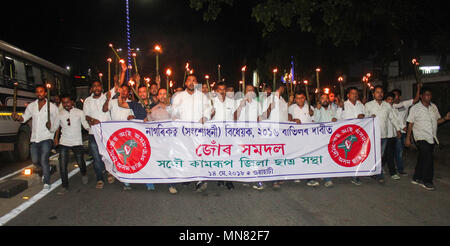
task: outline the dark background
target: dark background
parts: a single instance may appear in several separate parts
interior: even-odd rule
[[[201,81],[205,74],[209,74],[212,82],[217,79],[217,65],[222,64],[222,78],[226,78],[227,82],[237,85],[241,75],[240,69],[244,64],[248,67],[247,80],[251,80],[252,70],[259,69],[262,82],[272,82],[271,72],[274,67],[278,67],[280,71],[289,70],[292,55],[295,61],[296,80],[313,79],[314,69],[318,66],[322,67],[321,84],[325,85],[334,83],[338,75],[348,72],[348,67],[365,59],[372,59],[376,62],[386,64],[391,60],[400,60],[401,75],[413,73],[410,58],[423,52],[433,52],[447,54],[450,45],[444,40],[449,37],[447,13],[444,1],[402,1],[393,7],[392,16],[389,12],[379,17],[371,7],[374,3],[354,2],[368,8],[364,10],[372,19],[353,25],[363,27],[356,34],[361,36],[359,43],[343,42],[336,47],[329,39],[319,43],[317,39],[317,32],[303,32],[295,25],[289,28],[279,27],[273,32],[263,37],[262,33],[263,25],[251,17],[252,9],[261,0],[233,1],[233,6],[224,5],[217,19],[211,23],[203,20],[203,10],[197,11],[189,6],[190,0],[130,0],[131,36],[131,46],[141,48],[137,60],[141,76],[150,76],[153,80],[155,73],[155,58],[152,49],[157,43],[162,45],[163,53],[160,57],[160,72],[170,67],[173,72],[175,81],[180,85],[183,77],[185,65],[188,61]],[[2,25],[0,29],[0,39],[63,67],[70,66],[73,74],[86,75],[90,68],[93,76],[102,71],[106,75],[107,67],[106,59],[114,56],[108,44],[113,43],[115,47],[124,49],[120,57],[125,58],[126,43],[125,0],[86,0],[84,1],[11,1],[2,4]],[[437,32],[444,49],[437,50],[430,37],[435,37]],[[394,31],[384,28],[393,20],[401,27]]]

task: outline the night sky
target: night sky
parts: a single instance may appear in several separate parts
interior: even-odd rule
[[[258,67],[263,82],[271,82],[271,70],[276,66],[282,71],[290,67],[291,56],[295,56],[295,62],[297,79],[313,79],[315,67],[321,66],[321,83],[325,85],[348,71],[348,64],[357,63],[373,55],[382,53],[387,46],[386,42],[397,38],[405,41],[404,51],[410,50],[411,55],[416,55],[415,50],[421,50],[429,53],[436,52],[429,38],[436,34],[443,36],[441,54],[450,48],[445,40],[450,35],[442,35],[449,27],[446,9],[426,2],[414,1],[415,6],[424,13],[416,18],[405,20],[407,28],[396,34],[385,32],[382,25],[386,20],[376,20],[357,46],[347,43],[337,47],[329,42],[319,44],[313,34],[301,32],[298,28],[292,28],[287,31],[282,28],[262,38],[262,24],[256,22],[251,16],[252,8],[258,0],[234,1],[233,7],[225,6],[215,22],[204,22],[203,12],[190,9],[189,0],[130,0],[131,34],[131,48],[141,48],[137,59],[141,77],[149,76],[154,80],[155,70],[155,57],[152,51],[155,44],[161,44],[164,52],[160,57],[160,73],[170,66],[174,74],[174,79],[180,86],[187,61],[194,70],[200,82],[205,74],[209,74],[213,81],[217,79],[217,65],[222,64],[222,78],[226,78],[228,83],[236,85],[240,79],[242,66],[247,65],[248,69],[246,80],[251,81],[251,72]],[[114,56],[108,44],[113,43],[116,48],[126,49],[126,31],[125,0],[55,1],[17,1],[2,2],[2,26],[0,30],[0,39],[63,67],[70,66],[74,74],[85,75],[90,67],[94,74],[107,72],[106,58]],[[404,62],[411,71],[409,64],[410,58],[408,53],[404,58]],[[122,52],[121,57],[126,58],[126,53]]]
[[[162,45],[163,53],[160,57],[160,71],[168,67],[172,68],[176,81],[182,81],[185,65],[188,60],[198,77],[209,73],[214,81],[217,75],[217,64],[221,64],[222,76],[232,81],[240,79],[240,68],[246,63],[250,69],[255,63],[255,58],[261,51],[261,34],[257,24],[250,16],[251,8],[243,3],[235,3],[234,8],[225,8],[223,17],[214,22],[205,22],[202,18],[202,13],[190,8],[188,0],[130,0],[131,38],[131,46],[140,48],[137,60],[141,76],[155,76],[155,57],[151,50],[157,43]],[[116,48],[126,49],[126,30],[125,1],[98,0],[98,1],[16,1],[10,4],[9,9],[22,9],[18,15],[15,11],[5,13],[10,22],[0,29],[0,39],[63,67],[70,66],[74,74],[86,74],[88,67],[106,74],[107,68],[106,57],[114,57],[108,43],[113,43]],[[125,58],[127,54],[123,52],[120,57]]]

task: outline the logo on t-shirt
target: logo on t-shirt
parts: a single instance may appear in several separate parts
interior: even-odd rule
[[[334,132],[330,139],[328,150],[331,157],[337,164],[346,167],[353,167],[358,165],[364,162],[370,153],[370,149],[371,143],[368,135],[364,129],[357,125],[346,125],[341,127]]]
[[[115,169],[123,173],[135,173],[141,170],[147,163],[150,157],[151,153],[151,148],[149,142],[147,138],[144,134],[137,130],[132,128],[123,128],[113,133],[110,137],[107,143],[107,150],[110,157],[113,162]]]

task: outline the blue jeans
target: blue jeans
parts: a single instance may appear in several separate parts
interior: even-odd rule
[[[383,158],[385,154],[385,150],[388,142],[388,138],[381,138],[381,152],[382,158]],[[383,165],[381,165],[381,173],[378,175],[376,175],[376,178],[380,179],[384,179]]]
[[[44,178],[43,182],[46,184],[50,184],[50,174],[49,155],[53,145],[53,140],[49,139],[36,143],[34,142],[30,144],[30,151],[31,159],[34,165],[41,168],[43,173]]]
[[[89,148],[94,160],[94,169],[96,176],[97,181],[104,181],[105,166],[98,149],[98,145],[97,144],[94,136],[93,135],[89,135]]]
[[[67,167],[69,159],[69,149],[70,151],[71,149],[75,156],[75,158],[80,169],[81,175],[84,176],[86,175],[86,166],[84,158],[84,153],[83,146],[68,146],[60,145],[58,149],[59,149],[59,164],[60,174],[62,182],[62,186],[67,189],[69,185],[68,178],[68,174]]]
[[[403,150],[405,146],[405,143],[406,133],[402,133],[401,138],[397,138],[396,140],[395,153],[395,159],[397,166],[397,170],[398,172],[402,172],[404,171],[403,154]]]

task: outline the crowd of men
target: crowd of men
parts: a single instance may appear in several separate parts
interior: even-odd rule
[[[435,104],[431,103],[432,91],[418,83],[417,93],[414,99],[402,101],[400,89],[385,94],[383,86],[375,86],[372,92],[373,100],[365,103],[366,99],[360,100],[357,87],[348,87],[345,101],[333,93],[317,95],[315,103],[308,102],[306,92],[298,90],[286,98],[286,88],[283,84],[273,89],[268,85],[259,93],[253,85],[247,84],[243,93],[235,93],[235,89],[222,82],[217,83],[211,93],[205,83],[203,87],[199,84],[195,75],[188,75],[184,83],[185,89],[177,87],[175,95],[169,96],[167,90],[152,82],[149,87],[144,83],[136,88],[131,88],[124,80],[126,66],[122,66],[122,73],[115,79],[114,88],[104,93],[102,82],[94,81],[91,85],[91,95],[84,100],[83,110],[76,108],[71,95],[61,95],[58,105],[52,102],[48,108],[46,88],[38,85],[35,91],[37,99],[28,105],[23,115],[13,114],[13,120],[25,122],[32,118],[32,130],[30,151],[32,162],[42,169],[42,179],[46,190],[51,189],[50,176],[49,155],[52,147],[57,146],[59,151],[59,169],[63,187],[58,194],[65,194],[69,187],[67,168],[70,149],[73,153],[80,169],[83,184],[88,184],[82,139],[82,127],[89,132],[89,149],[92,156],[96,180],[96,188],[102,189],[106,179],[108,183],[114,183],[114,177],[105,171],[105,167],[98,149],[98,145],[92,133],[91,126],[107,121],[116,121],[139,120],[146,121],[179,120],[203,123],[210,120],[219,121],[252,121],[293,122],[300,124],[315,122],[331,122],[348,119],[370,117],[378,117],[381,135],[382,163],[388,167],[390,177],[395,181],[406,175],[402,154],[405,147],[409,147],[413,140],[418,150],[418,157],[411,183],[420,185],[428,190],[434,190],[433,179],[433,147],[438,143],[436,126],[450,119],[450,112],[442,118]],[[206,190],[208,183],[200,181],[195,183],[195,190],[199,192]],[[233,182],[218,182],[218,186],[226,186],[229,190],[234,189]],[[306,181],[307,186],[319,186],[319,180],[311,179]],[[385,183],[383,170],[379,175],[372,177],[379,182]],[[268,185],[260,182],[252,186],[258,190],[262,190]],[[331,178],[325,178],[324,187],[332,187],[333,183]],[[169,192],[173,194],[177,193],[176,184],[169,184]],[[350,182],[358,186],[362,183],[358,177],[353,177]],[[270,182],[273,188],[278,189],[283,181]],[[123,190],[132,189],[129,183],[123,183]],[[148,190],[155,190],[154,184],[146,184]],[[135,78],[139,83],[139,75]]]

